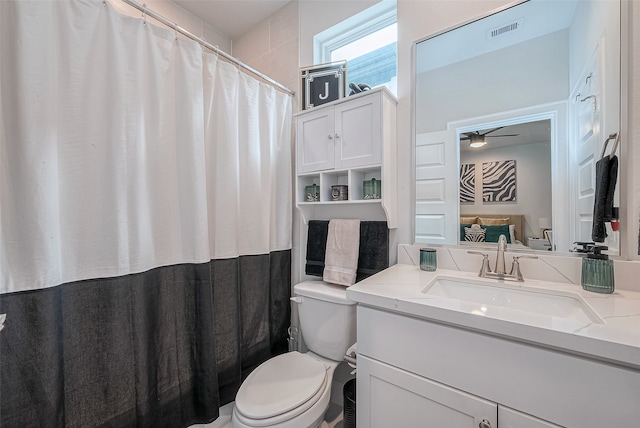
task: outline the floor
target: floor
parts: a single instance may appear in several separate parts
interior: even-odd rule
[[[231,415],[234,403],[230,403],[220,408],[220,416],[213,422],[209,424],[199,424],[193,425],[189,428],[231,428]],[[320,428],[343,428],[343,417],[342,406],[332,402],[325,416],[325,420]]]

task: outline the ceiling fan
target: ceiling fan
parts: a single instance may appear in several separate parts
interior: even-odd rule
[[[499,127],[487,131],[482,133],[480,131],[466,132],[461,134],[465,136],[460,136],[460,140],[469,140],[469,146],[476,148],[481,147],[487,144],[486,138],[505,137],[514,137],[520,135],[518,134],[490,135],[488,135],[505,127]]]

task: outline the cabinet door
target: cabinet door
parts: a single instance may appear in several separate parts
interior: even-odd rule
[[[500,424],[500,428],[561,428],[560,426],[536,418],[527,414],[522,413],[500,405],[498,407],[498,419]]]
[[[327,107],[327,108],[315,110],[311,112],[298,116],[297,121],[296,137],[297,147],[297,171],[300,173],[330,169],[334,168],[335,161],[334,126],[334,107]]]
[[[335,165],[336,169],[380,164],[381,160],[382,122],[381,96],[378,92],[369,96],[363,96],[335,106],[335,129],[336,151]]]
[[[356,419],[358,428],[389,428],[430,428],[460,428],[497,427],[497,405],[494,403],[371,359],[358,354]]]

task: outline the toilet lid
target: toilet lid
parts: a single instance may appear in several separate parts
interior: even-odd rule
[[[252,372],[242,384],[236,398],[235,404],[238,411],[245,416],[252,419],[263,419],[273,417],[300,407],[306,402],[313,398],[317,401],[320,391],[324,386],[326,381],[327,369],[325,365],[312,357],[296,352],[290,352],[273,358],[262,364]]]

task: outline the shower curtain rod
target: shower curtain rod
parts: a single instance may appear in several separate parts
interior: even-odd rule
[[[146,4],[141,4],[133,0],[121,0],[140,11],[145,15],[149,15],[156,20],[209,49],[233,63],[243,68],[253,74],[264,80],[288,94],[292,96],[296,93],[295,92],[271,78],[262,73],[216,47],[183,28],[176,23],[172,22],[163,16],[152,10],[147,7]]]

